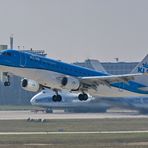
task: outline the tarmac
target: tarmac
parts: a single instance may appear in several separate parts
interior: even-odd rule
[[[141,119],[144,118],[148,118],[148,115],[141,115],[136,112],[131,112],[133,111],[127,112],[116,112],[98,113],[71,113],[57,112],[49,114],[48,114],[41,112],[36,113],[29,110],[25,111],[0,111],[0,120],[25,120],[29,118],[34,119],[73,119],[109,119],[113,118],[117,119],[124,118],[128,118],[132,119],[133,118],[137,118]],[[129,134],[144,133],[148,133],[148,130],[135,130],[133,131],[89,131],[67,132],[63,131],[51,132],[48,131],[44,132],[0,132],[0,135],[48,135],[65,134],[67,135],[70,134],[74,135],[79,134]]]
[[[77,132],[47,132],[49,131],[45,132],[0,132],[0,135],[54,135],[59,134],[57,135],[62,134],[66,134],[64,135],[71,134],[69,135],[74,134],[127,134],[142,133],[148,133],[148,131],[144,131],[140,130],[141,131],[94,131],[96,132],[92,131],[93,132],[89,131]]]
[[[47,114],[48,113],[38,112],[36,113],[29,110],[25,111],[0,111],[0,120],[25,120],[29,118],[34,119],[104,119],[117,118],[115,119],[124,118],[148,118],[148,115],[143,115],[139,114],[136,112],[116,112],[98,113],[70,113],[58,112]]]

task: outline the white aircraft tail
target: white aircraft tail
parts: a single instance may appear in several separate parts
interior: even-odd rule
[[[131,73],[148,73],[148,53],[143,60],[133,69]]]
[[[107,73],[107,72],[102,65],[98,60],[93,60],[89,59],[85,61],[87,63],[88,67],[94,70],[99,71],[106,73]]]
[[[143,73],[145,74],[135,79],[135,81],[147,86],[148,86],[148,53],[143,60],[133,69],[131,73]]]

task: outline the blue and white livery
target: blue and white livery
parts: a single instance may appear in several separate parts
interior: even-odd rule
[[[144,59],[144,60],[137,66],[145,70],[138,71],[140,69],[136,67],[133,73],[129,74],[121,75],[110,75],[101,71],[90,70],[90,69],[74,65],[51,59],[37,55],[25,52],[14,50],[5,50],[0,52],[0,71],[5,72],[13,73],[13,74],[24,78],[21,83],[22,87],[27,90],[34,91],[38,91],[42,88],[49,88],[55,91],[55,95],[53,96],[53,100],[57,100],[61,101],[61,97],[57,92],[63,89],[70,91],[77,91],[82,93],[77,97],[81,100],[87,100],[88,98],[87,92],[88,93],[93,96],[108,97],[117,97],[142,96],[148,94],[148,74],[147,76],[148,69],[147,65],[148,61],[148,54]]]

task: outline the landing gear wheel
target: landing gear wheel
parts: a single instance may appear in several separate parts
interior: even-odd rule
[[[58,102],[62,101],[62,99],[61,95],[54,95],[52,98],[52,99],[54,102]]]
[[[52,98],[52,99],[55,103],[57,100],[57,96],[55,94]]]
[[[88,99],[88,95],[87,94],[83,94],[84,99],[83,97],[83,99],[86,101]]]
[[[2,76],[4,77],[2,77],[4,84],[4,86],[10,86],[10,77],[8,73],[9,72],[3,72]]]
[[[10,82],[6,82],[8,81],[4,82],[4,86],[10,86]]]
[[[83,101],[83,94],[79,94],[78,98],[79,98],[80,101]]]
[[[57,100],[59,103],[62,99],[61,95],[57,95]]]
[[[88,99],[88,95],[85,93],[81,94],[80,93],[78,97],[80,101],[86,101]]]

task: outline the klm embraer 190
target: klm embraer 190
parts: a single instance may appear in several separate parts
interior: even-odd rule
[[[64,89],[70,91],[76,91],[80,92],[78,99],[82,101],[88,99],[88,94],[93,96],[108,97],[119,97],[140,96],[148,94],[148,54],[138,68],[137,66],[133,73],[129,74],[119,75],[112,75],[99,71],[97,71],[82,67],[71,64],[69,64],[59,61],[51,59],[34,54],[11,49],[9,50],[5,50],[0,52],[0,72],[7,72],[24,78],[21,81],[21,85],[25,90],[37,92],[44,88],[52,89],[56,94],[52,96],[54,101],[61,101],[62,97],[58,93],[59,91]]]

